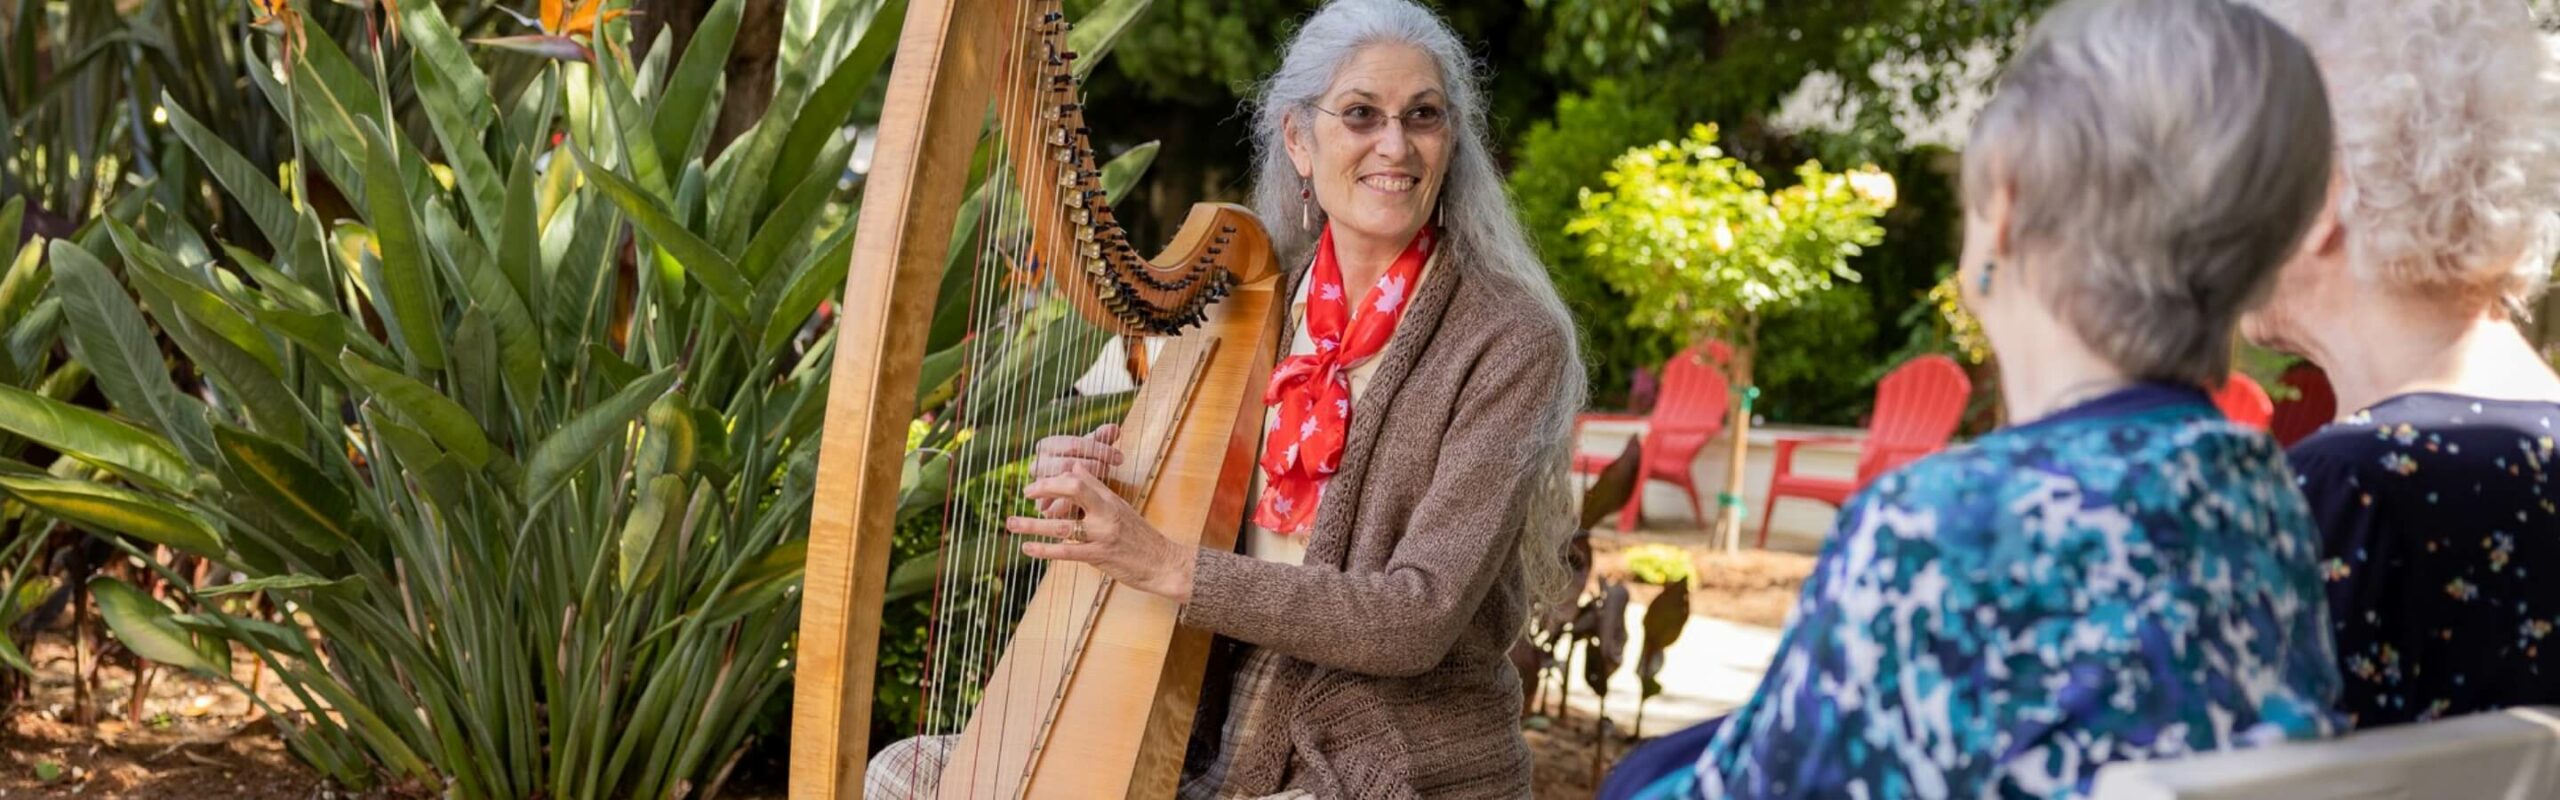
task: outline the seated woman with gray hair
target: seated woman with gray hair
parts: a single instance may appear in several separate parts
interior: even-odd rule
[[[2331,127],[2322,81],[2304,45],[2260,13],[2222,0],[2074,0],[2041,19],[1975,126],[1965,153],[1962,294],[1999,358],[2002,396],[2014,425],[1881,478],[1842,511],[1757,693],[1719,728],[1689,769],[1615,782],[1635,797],[2080,797],[2106,763],[2332,736],[2337,678],[2316,568],[2318,537],[2272,439],[2222,418],[2201,388],[2227,375],[2238,316],[2261,300],[2320,205],[2330,169]]]
[[[2358,728],[2560,701],[2560,640],[2548,639],[2560,616],[2560,488],[2552,482],[2560,412],[2560,379],[2518,328],[2528,302],[2544,288],[2560,230],[2560,87],[2553,57],[2522,3],[2491,0],[2267,0],[2255,3],[2307,40],[2334,85],[2357,87],[2337,97],[2338,166],[2327,204],[2279,280],[2274,300],[2246,326],[2261,343],[2305,356],[2327,371],[2345,418],[2296,443],[2289,456],[2325,541],[2324,573],[2345,684],[2341,706]]]
[[[1219,635],[1179,790],[1182,797],[1520,798],[1529,795],[1531,759],[1520,729],[1521,682],[1507,655],[1535,599],[1556,589],[1570,520],[1570,421],[1582,402],[1582,374],[1569,316],[1523,232],[1490,153],[1485,98],[1472,56],[1443,20],[1410,0],[1332,0],[1301,26],[1257,100],[1255,205],[1290,273],[1290,314],[1273,342],[1284,354],[1271,376],[1251,511],[1237,552],[1176,545],[1096,479],[1118,455],[1115,430],[1043,440],[1027,493],[1045,517],[1008,520],[1032,557],[1089,562],[1126,585],[1182,602],[1182,623]],[[874,761],[866,782],[871,797],[934,797],[950,740],[899,741]]]

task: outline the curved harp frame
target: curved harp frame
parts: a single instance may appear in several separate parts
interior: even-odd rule
[[[1168,248],[1155,258],[1140,258],[1103,202],[1055,0],[912,0],[905,19],[861,211],[841,314],[811,523],[796,674],[790,786],[793,798],[859,798],[863,788],[880,627],[908,421],[914,410],[925,339],[979,133],[990,109],[1028,104],[1037,116],[999,121],[1007,132],[1036,131],[1037,145],[1012,148],[1012,169],[1034,234],[1017,262],[1034,278],[1044,273],[1094,325],[1124,335],[1162,335],[1191,330],[1173,342],[1201,362],[1192,390],[1163,392],[1188,415],[1139,471],[1140,512],[1174,539],[1228,547],[1249,501],[1244,495],[1260,423],[1260,381],[1274,359],[1278,272],[1267,236],[1250,212],[1233,205],[1197,204]],[[1165,665],[1128,679],[1055,686],[1054,713],[1112,717],[1107,734],[1044,742],[1071,775],[1022,776],[1007,796],[1170,796],[1208,643],[1206,633],[1176,628],[1172,602],[1114,586],[1089,603],[1094,639],[1116,654],[1129,648],[1112,638],[1134,632],[1140,662]],[[1053,581],[1062,573],[1091,568],[1061,562],[1050,569]]]

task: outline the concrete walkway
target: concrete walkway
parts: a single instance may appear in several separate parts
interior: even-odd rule
[[[1643,735],[1658,736],[1733,711],[1751,696],[1777,646],[1782,631],[1704,616],[1694,616],[1677,642],[1666,653],[1666,664],[1661,676],[1664,691],[1645,704]],[[1641,652],[1641,631],[1632,631],[1621,671],[1612,678],[1606,704],[1607,716],[1622,735],[1636,732],[1634,725],[1641,690],[1635,667]],[[1584,724],[1601,710],[1602,704],[1582,681],[1578,660],[1569,702],[1576,724]],[[1644,615],[1646,606],[1631,603],[1628,610],[1631,626]]]
[[[1711,608],[1698,608],[1678,641],[1669,648],[1661,678],[1664,691],[1645,704],[1642,734],[1656,737],[1730,712],[1751,697],[1777,647],[1782,630],[1713,617]],[[1643,525],[1631,539],[1701,545],[1711,542],[1710,526],[1690,514],[1687,497],[1674,485],[1651,481],[1645,489]],[[1836,510],[1816,502],[1789,499],[1777,505],[1769,541],[1769,549],[1809,554],[1818,550]],[[1641,690],[1635,667],[1641,652],[1644,603],[1630,603],[1627,613],[1630,635],[1622,669],[1611,680],[1605,711],[1622,735],[1637,733],[1634,724]],[[1863,432],[1852,430],[1761,426],[1753,430],[1745,473],[1745,509],[1751,515],[1759,514],[1761,494],[1768,484],[1775,440],[1791,436],[1857,436]],[[1796,469],[1808,473],[1846,477],[1854,470],[1857,446],[1854,442],[1806,447],[1798,452]],[[1703,448],[1694,467],[1708,515],[1716,513],[1713,494],[1723,486],[1730,443],[1721,437]],[[1594,422],[1583,429],[1580,446],[1587,453],[1620,453],[1628,437],[1643,432],[1641,422]],[[1582,681],[1577,661],[1569,702],[1576,725],[1585,725],[1604,705]],[[1614,535],[1619,526],[1613,514],[1594,534]],[[1758,522],[1754,515],[1744,529],[1746,548]]]

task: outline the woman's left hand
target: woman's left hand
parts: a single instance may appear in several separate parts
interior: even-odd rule
[[[1112,578],[1147,592],[1186,604],[1191,597],[1196,548],[1179,545],[1158,532],[1139,513],[1098,478],[1081,472],[1068,472],[1031,482],[1024,495],[1045,508],[1060,502],[1082,512],[1081,519],[1008,518],[1006,526],[1010,532],[1059,540],[1052,542],[1026,542],[1022,553],[1033,558],[1081,562],[1093,565]]]

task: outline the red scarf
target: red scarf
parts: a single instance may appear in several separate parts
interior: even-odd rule
[[[1254,517],[1255,524],[1277,533],[1301,533],[1310,526],[1325,485],[1337,469],[1349,430],[1352,403],[1349,370],[1377,355],[1391,339],[1437,237],[1427,225],[1379,278],[1356,311],[1349,307],[1329,225],[1319,240],[1309,287],[1304,325],[1315,352],[1286,357],[1275,368],[1266,389],[1265,403],[1278,409],[1264,440],[1261,461],[1265,486]]]

